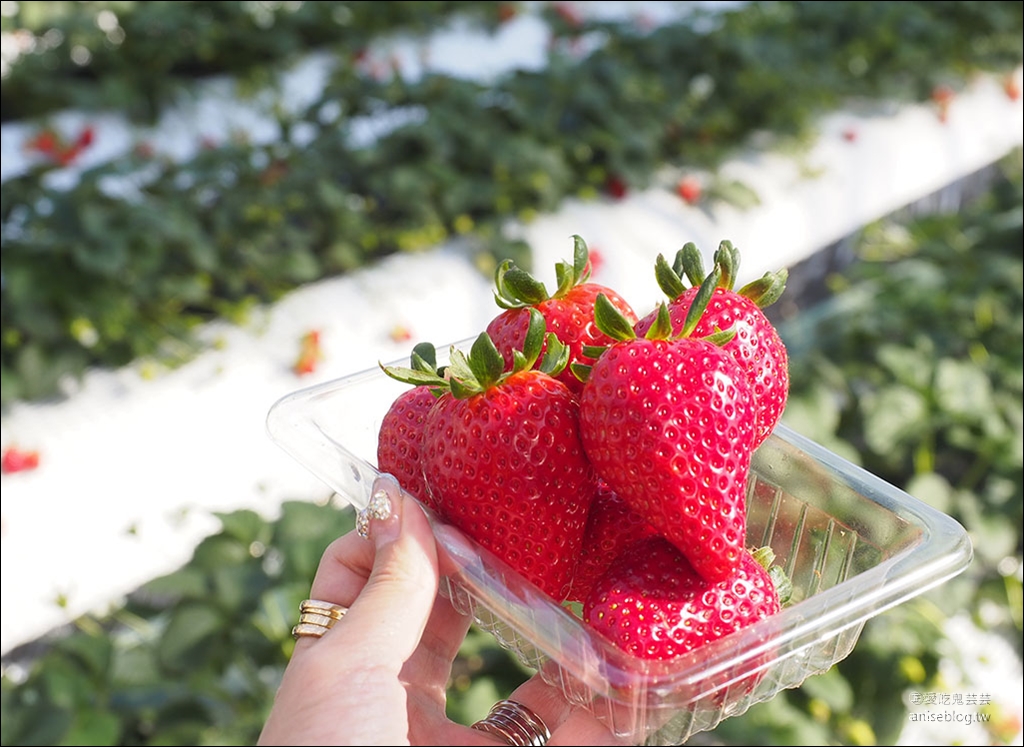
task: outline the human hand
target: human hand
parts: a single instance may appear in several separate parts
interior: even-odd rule
[[[470,625],[470,618],[457,612],[446,598],[437,594],[439,574],[437,546],[426,514],[391,482],[381,478],[374,487],[381,510],[366,524],[369,542],[355,530],[333,542],[324,553],[311,588],[311,597],[349,610],[321,636],[299,636],[258,745],[332,744],[337,745],[492,745],[512,742],[497,734],[450,721],[445,713],[446,693],[452,665]],[[544,721],[530,743],[544,745],[543,731],[550,730],[550,745],[621,744],[587,710],[568,704],[559,691],[535,675],[512,693],[512,699]],[[364,510],[361,523],[370,515]]]

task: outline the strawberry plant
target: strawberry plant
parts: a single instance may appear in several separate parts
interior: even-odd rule
[[[209,73],[233,73],[250,86],[271,81],[266,64],[284,70],[297,54],[324,45],[334,63],[321,97],[300,111],[276,101],[272,111],[282,138],[266,143],[243,131],[216,143],[197,135],[194,155],[179,162],[148,136],[102,164],[45,155],[82,136],[41,121],[38,131],[55,130],[30,168],[3,181],[2,326],[0,337],[3,404],[60,395],[91,367],[117,367],[148,356],[174,366],[202,349],[195,328],[216,317],[245,323],[249,310],[307,282],[353,270],[392,252],[423,250],[458,235],[487,273],[507,258],[529,271],[529,249],[506,228],[574,198],[614,200],[651,186],[661,168],[710,173],[755,136],[807,143],[819,117],[851,100],[926,101],[937,84],[960,89],[977,71],[995,71],[1002,77],[1022,63],[1020,3],[745,3],[718,10],[702,30],[703,15],[658,27],[578,15],[575,27],[544,4],[540,11],[558,36],[547,68],[514,73],[486,84],[435,73],[415,79],[367,68],[378,33],[424,33],[442,19],[469,18],[496,29],[509,9],[502,3],[315,3],[274,5],[196,2],[122,5],[17,3],[0,19],[5,30],[34,37],[34,51],[17,57],[4,77],[2,115],[42,116],[69,107],[119,109],[129,115],[155,117],[181,86]],[[699,204],[724,198],[739,207],[757,203],[749,188],[711,176]],[[356,137],[356,121],[393,114],[397,126],[368,143]],[[601,37],[603,45],[584,56],[571,41]],[[78,62],[46,40],[73,38]],[[98,123],[85,140],[106,143],[109,133]],[[49,25],[39,18],[51,5],[64,14]],[[188,46],[165,43],[187,36]]]

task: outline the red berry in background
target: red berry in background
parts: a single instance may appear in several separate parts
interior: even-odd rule
[[[300,351],[293,367],[294,372],[300,376],[313,373],[324,357],[321,347],[319,330],[311,330],[303,335],[300,341]]]
[[[938,85],[932,89],[931,97],[934,102],[941,105],[950,103],[955,95],[954,89],[947,85]]]
[[[932,90],[931,99],[937,107],[939,120],[944,123],[948,120],[949,109],[955,96],[955,92],[949,85],[938,85]]]
[[[617,200],[623,199],[628,194],[628,187],[626,183],[622,178],[615,175],[610,175],[606,181],[605,186],[605,190],[608,195]]]
[[[693,205],[700,201],[703,194],[703,189],[700,182],[697,178],[690,176],[681,178],[676,186],[676,192],[686,203]]]
[[[412,333],[407,326],[400,324],[396,324],[391,329],[389,333],[390,339],[394,342],[406,342],[412,338]]]
[[[583,19],[578,8],[573,4],[569,2],[559,2],[554,4],[554,9],[557,14],[565,23],[571,27],[576,28],[580,27],[583,23]]]
[[[842,135],[843,139],[848,142],[856,142],[859,136],[858,132],[854,127],[850,127],[843,130]]]
[[[41,131],[26,141],[25,148],[30,151],[36,151],[48,155],[52,155],[58,150],[59,142],[57,135],[51,130],[47,129]]]
[[[600,250],[593,248],[589,248],[589,262],[586,270],[590,275],[592,277],[600,273],[605,263],[604,257]]]
[[[1012,101],[1016,101],[1021,98],[1022,88],[1021,83],[1015,73],[1008,73],[1003,80],[1003,90],[1007,97]]]
[[[515,3],[509,2],[502,2],[498,4],[497,11],[499,22],[504,23],[511,21],[518,15],[518,10]]]
[[[38,451],[34,450],[23,450],[15,446],[11,446],[4,450],[0,464],[0,470],[4,474],[12,474],[25,471],[30,471],[35,469],[39,466],[40,456]]]
[[[75,147],[80,150],[89,147],[94,143],[95,133],[93,126],[87,126],[80,134],[75,143]]]

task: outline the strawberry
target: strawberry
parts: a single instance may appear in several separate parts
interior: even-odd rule
[[[24,471],[30,471],[38,468],[40,460],[40,455],[38,451],[34,450],[23,450],[15,446],[9,446],[3,452],[2,459],[0,459],[0,470],[4,474],[11,474]]]
[[[629,191],[629,187],[627,183],[624,179],[617,175],[611,174],[606,180],[604,187],[607,194],[615,200],[621,200],[625,198]]]
[[[507,367],[512,366],[512,351],[522,348],[529,322],[529,309],[535,308],[543,315],[547,326],[569,350],[569,364],[557,377],[577,394],[582,388],[582,383],[573,374],[570,367],[574,363],[590,363],[593,359],[583,353],[584,347],[604,345],[612,341],[594,326],[594,300],[599,293],[605,294],[621,313],[635,323],[638,317],[626,301],[615,291],[589,280],[592,267],[587,246],[582,237],[574,236],[574,260],[572,266],[562,261],[556,264],[557,291],[550,295],[546,287],[529,273],[506,261],[499,266],[495,276],[495,301],[504,310],[491,320],[486,331],[503,356]]]
[[[587,522],[583,546],[568,599],[582,603],[586,598],[595,581],[609,568],[615,559],[627,546],[640,539],[657,535],[657,531],[641,516],[631,509],[627,503],[604,483],[600,482],[591,507]]]
[[[767,274],[735,291],[734,284],[739,264],[739,252],[729,241],[723,241],[715,255],[715,264],[720,278],[706,309],[693,333],[696,337],[709,335],[720,329],[733,329],[736,335],[723,346],[743,368],[752,387],[756,404],[754,449],[766,440],[782,416],[788,397],[789,385],[788,352],[776,329],[762,310],[778,299],[784,290],[789,274],[785,269]],[[656,260],[656,275],[658,284],[670,299],[669,310],[673,328],[681,327],[705,277],[700,255],[693,243],[688,243],[677,253],[674,264],[670,267],[662,254]],[[656,309],[639,321],[635,327],[636,335],[644,335],[654,323],[657,313]],[[687,289],[682,280],[684,276],[689,277],[694,286]]]
[[[595,307],[597,325],[618,341],[606,348],[590,369],[577,365],[576,370],[586,380],[580,399],[580,432],[586,452],[599,477],[682,552],[701,576],[713,582],[728,576],[740,562],[746,530],[746,492],[754,435],[753,396],[745,372],[720,343],[730,337],[729,331],[707,339],[690,336],[718,280],[717,269],[706,280],[681,331],[673,337],[666,303],[661,304],[656,322],[645,337],[636,337],[633,329],[602,295]]]
[[[422,456],[423,429],[427,413],[437,400],[436,391],[427,385],[418,385],[404,392],[393,401],[381,422],[378,433],[377,458],[378,469],[395,477],[404,490],[435,511],[437,507],[433,503],[422,472]],[[436,352],[433,345],[422,343],[414,348],[411,358],[412,364],[417,370],[436,372]]]
[[[650,537],[634,543],[622,553],[605,574],[596,581],[584,604],[583,617],[585,623],[620,649],[643,659],[664,660],[682,655],[777,613],[782,605],[773,578],[752,553],[743,547],[737,566],[724,578],[712,583],[695,571],[692,565],[676,547],[662,537]]]
[[[300,340],[300,351],[292,367],[293,371],[298,375],[302,376],[314,373],[318,365],[324,359],[319,330],[312,330],[305,333]]]
[[[1018,101],[1021,97],[1021,83],[1014,72],[1010,72],[1003,77],[1003,90],[1007,97],[1012,101]]]
[[[690,176],[686,176],[679,180],[676,186],[676,191],[680,198],[684,200],[687,204],[693,205],[699,202],[703,194],[703,189],[701,183],[696,177]]]
[[[530,322],[522,350],[516,350],[513,368],[506,372],[503,358],[486,332],[480,333],[467,355],[454,348],[444,378],[428,372],[383,368],[390,376],[412,383],[425,383],[441,391],[436,402],[427,414],[423,429],[423,472],[431,497],[443,517],[560,603],[566,597],[582,547],[584,528],[597,482],[579,437],[577,397],[555,375],[567,364],[568,352],[552,333],[547,334],[543,316],[536,309],[529,311]],[[548,350],[542,362],[536,366],[542,346]]]

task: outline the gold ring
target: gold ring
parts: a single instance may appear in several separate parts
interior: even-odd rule
[[[472,728],[499,736],[509,745],[520,747],[544,747],[551,735],[544,721],[527,707],[515,701],[506,699],[496,703],[484,719],[473,724]]]
[[[291,634],[297,640],[301,637],[321,637],[339,620],[348,612],[348,608],[337,604],[311,599],[306,599],[300,605],[300,614],[299,623],[293,627]]]
[[[299,605],[300,613],[310,612],[332,617],[336,620],[340,620],[348,611],[349,608],[329,602],[311,599],[306,599]]]

